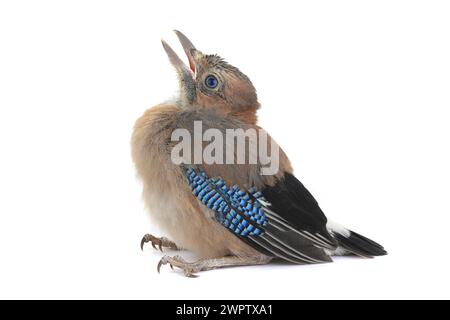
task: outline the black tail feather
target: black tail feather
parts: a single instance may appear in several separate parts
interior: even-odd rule
[[[387,255],[387,253],[383,247],[379,244],[353,231],[349,231],[351,235],[347,237],[338,233],[335,233],[334,236],[338,242],[339,246],[352,253],[361,256],[366,257],[370,257]]]

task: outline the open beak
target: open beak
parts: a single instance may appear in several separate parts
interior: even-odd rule
[[[178,38],[188,59],[189,63],[189,69],[174,51],[163,39],[162,44],[168,56],[171,63],[175,68],[179,72],[190,72],[195,75],[196,69],[196,64],[193,57],[193,54],[196,50],[195,46],[192,43],[184,34],[177,30],[174,31]]]
[[[175,32],[187,56],[189,63],[189,67],[184,64],[184,63],[170,46],[162,39],[162,44],[168,56],[171,63],[175,68],[177,72],[180,83],[181,95],[181,101],[190,105],[194,103],[196,95],[196,87],[195,83],[196,71],[196,63],[193,55],[197,53],[197,51],[194,46],[188,38],[183,34],[175,29],[174,33]]]

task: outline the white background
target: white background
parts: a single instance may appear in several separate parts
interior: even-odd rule
[[[256,299],[305,298],[449,298],[449,227],[450,151],[450,7],[447,1],[407,1],[254,1],[0,1],[0,298],[251,298]],[[258,91],[261,104],[260,122],[289,154],[298,176],[313,193],[329,217],[383,244],[391,255],[371,260],[340,257],[334,264],[306,266],[274,265],[219,270],[202,273],[198,279],[187,279],[165,267],[158,276],[155,267],[162,254],[148,247],[142,254],[138,243],[145,232],[161,233],[152,228],[140,197],[140,186],[131,163],[129,141],[134,121],[144,110],[170,97],[177,87],[177,80],[160,43],[161,36],[181,52],[172,28],[182,30],[205,53],[218,53],[251,77]]]

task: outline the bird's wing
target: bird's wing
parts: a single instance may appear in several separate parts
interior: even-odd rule
[[[185,176],[193,194],[201,204],[214,212],[214,219],[238,237],[261,252],[295,263],[315,263],[332,261],[323,249],[336,250],[336,242],[326,229],[327,220],[314,198],[298,179],[292,175],[288,159],[280,148],[280,167],[277,174],[270,176],[259,175],[261,164],[249,165],[227,164],[210,164],[182,165]],[[203,129],[217,128],[222,131],[224,127],[228,128],[245,127],[249,126],[233,120],[208,118],[203,118]],[[188,121],[193,113],[185,114],[182,122]]]
[[[231,232],[258,250],[268,255],[275,256],[294,263],[317,263],[330,261],[329,257],[324,253],[323,249],[335,250],[336,246],[333,240],[328,233],[323,231],[323,227],[326,223],[324,216],[310,207],[310,203],[303,203],[303,197],[310,194],[297,194],[300,190],[288,190],[293,178],[301,185],[293,176],[288,174],[279,182],[273,186],[260,190],[253,187],[246,189],[242,188],[237,185],[227,185],[222,177],[209,177],[204,171],[185,166],[185,174],[193,194],[201,204],[214,212],[214,218]]]

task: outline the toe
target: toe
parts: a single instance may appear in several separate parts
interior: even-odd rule
[[[165,256],[163,257],[162,257],[158,263],[157,268],[157,272],[160,273],[160,270],[162,265],[167,263],[167,257]]]
[[[145,234],[141,240],[140,245],[142,251],[144,247],[144,244],[150,241],[150,237],[152,237],[148,234]]]

